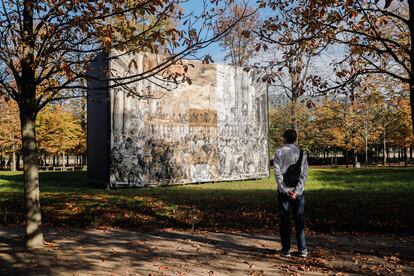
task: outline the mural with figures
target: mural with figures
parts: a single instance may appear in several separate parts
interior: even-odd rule
[[[268,127],[266,84],[256,81],[253,74],[244,72],[242,68],[235,68],[227,65],[207,64],[191,61],[183,61],[195,66],[187,71],[192,83],[175,84],[162,81],[160,77],[109,90],[110,117],[110,186],[143,186],[248,179],[265,177],[269,176],[268,143],[267,137]],[[120,77],[141,72],[157,65],[163,57],[149,54],[122,55],[118,59],[110,61],[110,71],[116,76]],[[182,66],[178,66],[167,70],[181,70]],[[132,93],[142,95],[143,97],[132,96]]]

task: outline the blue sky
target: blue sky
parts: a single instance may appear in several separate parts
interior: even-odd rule
[[[214,43],[203,49],[198,52],[197,56],[202,57],[208,54],[208,55],[212,56],[213,59],[215,63],[225,63],[224,59],[225,53],[224,49],[220,47],[219,43]],[[185,9],[186,13],[193,12],[194,12],[195,15],[200,14],[203,10],[202,0],[190,0],[182,6]],[[242,2],[246,3],[250,6],[253,7],[257,7],[257,0],[236,0],[236,2]],[[269,10],[260,10],[261,14],[268,15]],[[209,3],[210,0],[208,0]]]
[[[198,52],[197,56],[202,57],[206,55],[211,55],[215,63],[224,63],[224,58],[225,54],[224,49],[220,47],[218,43],[214,43],[203,49]],[[202,0],[190,0],[182,6],[185,9],[186,13],[194,12],[195,15],[199,15],[203,10]]]
[[[330,63],[335,59],[337,59],[343,56],[343,49],[336,47],[331,48],[319,57],[313,60],[313,70],[320,73],[321,75],[326,74],[332,74],[332,69]],[[225,63],[224,59],[225,53],[224,49],[220,47],[219,43],[215,43],[203,49],[197,53],[197,57],[201,58],[208,54],[212,57],[215,63]],[[200,14],[203,11],[202,0],[189,0],[183,7],[187,13],[192,12],[196,15]],[[263,18],[271,15],[272,11],[269,9],[263,9],[259,11],[262,15]],[[249,5],[253,7],[257,7],[256,0],[246,0]]]

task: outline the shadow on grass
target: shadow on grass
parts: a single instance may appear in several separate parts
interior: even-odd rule
[[[122,189],[110,191],[86,188],[86,173],[42,173],[41,178],[43,220],[45,224],[55,226],[85,227],[95,225],[145,230],[166,228],[189,229],[193,226],[197,229],[213,231],[233,231],[274,232],[278,230],[278,214],[276,193],[271,178],[268,183],[257,185],[253,182],[240,182],[137,189]],[[389,169],[371,170],[314,170],[311,174],[308,189],[305,193],[306,205],[307,228],[312,231],[325,232],[362,232],[414,234],[414,169]],[[7,206],[9,214],[9,224],[19,224],[23,222],[23,203],[21,194],[12,192],[8,193],[3,192],[0,201],[0,213]],[[0,180],[9,177],[10,184],[19,176],[1,176]]]
[[[99,189],[95,189],[87,185],[87,176],[86,172],[39,172],[40,187],[42,192],[73,192],[77,191],[80,192],[84,192],[99,191]],[[23,192],[23,172],[0,172],[0,192]]]

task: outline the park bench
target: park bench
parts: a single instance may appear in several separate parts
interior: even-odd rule
[[[66,166],[64,167],[53,167],[53,171],[74,171],[75,169],[75,167],[71,166]]]
[[[44,170],[48,171],[53,169],[53,166],[39,166],[39,170]]]

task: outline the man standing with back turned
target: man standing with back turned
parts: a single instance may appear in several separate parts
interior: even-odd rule
[[[277,185],[280,217],[280,232],[282,247],[281,254],[290,258],[291,238],[290,215],[290,209],[292,210],[295,223],[298,252],[299,257],[307,257],[307,252],[305,238],[305,222],[304,207],[305,201],[303,193],[308,171],[308,165],[306,155],[294,144],[297,138],[296,130],[288,129],[284,132],[283,137],[285,142],[284,146],[276,150],[274,157],[274,168]]]

